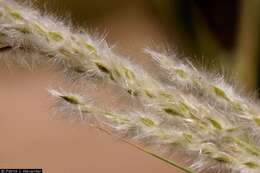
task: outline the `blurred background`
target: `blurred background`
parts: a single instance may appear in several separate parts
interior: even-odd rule
[[[141,0],[42,0],[30,1],[43,12],[57,16],[70,24],[84,28],[91,33],[105,36],[110,45],[115,45],[115,51],[149,69],[150,60],[142,54],[142,49],[148,46],[169,50],[178,54],[180,58],[188,57],[199,67],[206,68],[210,71],[219,71],[230,76],[249,92],[259,94],[260,78],[259,72],[260,24],[260,0]],[[172,167],[102,133],[97,130],[88,127],[83,123],[72,123],[68,121],[52,119],[51,102],[45,88],[52,86],[53,82],[60,79],[59,75],[50,73],[48,68],[44,67],[38,68],[32,72],[21,68],[9,68],[1,66],[0,73],[0,125],[0,167],[39,167],[50,173],[88,172],[139,173],[166,173],[181,172]]]

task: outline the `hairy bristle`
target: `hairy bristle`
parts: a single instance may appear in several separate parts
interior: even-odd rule
[[[221,78],[211,78],[206,74],[198,70],[189,64],[150,49],[146,49],[147,53],[158,63],[162,71],[166,72],[170,84],[162,82],[140,68],[114,52],[104,40],[97,40],[86,32],[78,31],[64,24],[60,21],[46,16],[42,16],[38,11],[10,0],[0,0],[0,56],[6,58],[6,54],[13,56],[21,63],[22,54],[32,55],[25,57],[42,61],[50,61],[60,65],[64,71],[74,75],[79,80],[98,79],[105,84],[111,84],[124,91],[129,98],[138,103],[138,108],[133,105],[132,111],[119,111],[112,108],[105,109],[87,101],[81,94],[49,90],[51,94],[63,103],[61,110],[71,110],[78,113],[81,119],[97,126],[111,130],[113,134],[119,135],[124,140],[140,143],[147,147],[152,148],[154,157],[163,159],[157,155],[162,155],[170,159],[175,152],[182,153],[187,160],[183,165],[189,164],[190,168],[200,172],[204,171],[254,173],[260,172],[260,111],[256,104],[244,97],[234,89],[232,85],[228,84]],[[181,169],[187,172],[193,172],[180,166]]]

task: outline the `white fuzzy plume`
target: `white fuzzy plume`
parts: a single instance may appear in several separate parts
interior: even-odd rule
[[[151,50],[146,50],[169,75],[171,85],[167,85],[155,79],[142,69],[116,54],[108,46],[105,41],[98,41],[85,32],[78,32],[65,25],[61,22],[42,15],[36,11],[8,0],[0,0],[0,56],[5,54],[15,52],[41,55],[42,60],[55,62],[61,65],[65,71],[69,72],[83,80],[82,75],[89,79],[99,79],[105,82],[116,86],[124,91],[134,100],[139,103],[143,110],[136,109],[135,111],[118,112],[112,109],[106,110],[87,102],[78,94],[50,90],[50,93],[64,103],[64,109],[76,110],[82,119],[96,126],[111,130],[113,134],[120,135],[124,139],[142,144],[153,149],[154,156],[163,159],[157,155],[163,155],[171,159],[173,153],[179,152],[190,159],[184,164],[189,164],[191,168],[197,171],[255,173],[260,172],[260,119],[259,108],[253,103],[242,97],[231,87],[222,80],[211,80],[205,75],[194,68],[178,60],[172,60],[167,56]],[[187,169],[180,167],[183,171],[192,172]],[[19,53],[16,58],[21,58]]]

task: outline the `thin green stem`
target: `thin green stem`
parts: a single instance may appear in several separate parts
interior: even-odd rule
[[[144,148],[139,145],[133,143],[127,140],[113,134],[109,131],[101,127],[96,126],[96,128],[102,131],[111,136],[113,136],[117,138],[121,141],[123,141],[123,142],[128,144],[143,152],[156,158],[179,169],[180,170],[184,171],[186,173],[197,173],[189,168],[183,166],[178,163],[175,162],[175,161],[168,159],[149,150]]]

